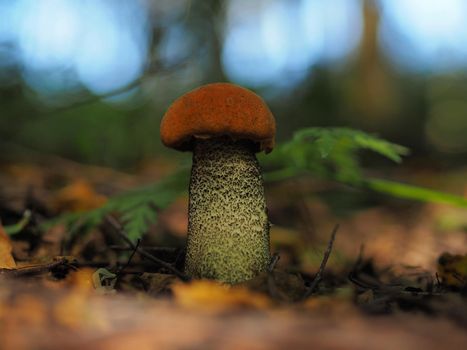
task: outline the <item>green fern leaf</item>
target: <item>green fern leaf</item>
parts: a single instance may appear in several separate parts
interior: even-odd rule
[[[408,149],[404,147],[365,133],[361,131],[347,128],[306,128],[296,132],[291,141],[279,146],[273,157],[263,157],[263,162],[273,168],[280,168],[284,174],[312,173],[316,176],[324,178],[357,185],[363,179],[362,170],[360,166],[357,152],[363,149],[370,150],[396,162],[401,162],[401,156],[408,154]],[[289,170],[284,173],[284,168]],[[277,179],[276,175],[271,178]],[[268,179],[268,174],[264,177]]]
[[[147,231],[149,226],[157,221],[157,211],[165,208],[187,189],[186,179],[188,178],[188,170],[184,169],[165,178],[161,181],[151,185],[142,187],[111,198],[106,204],[99,208],[83,213],[74,213],[64,214],[57,219],[46,222],[42,227],[46,229],[60,222],[66,224],[70,229],[78,225],[81,227],[94,227],[101,223],[106,215],[113,213],[120,215],[120,219],[126,232],[131,240],[135,241],[143,236]]]
[[[146,203],[140,203],[142,204],[124,213],[120,218],[123,224],[123,228],[128,235],[129,240],[135,241],[140,238],[141,238],[144,233],[148,231],[149,225],[156,223],[157,219],[157,213],[156,208],[151,206]]]

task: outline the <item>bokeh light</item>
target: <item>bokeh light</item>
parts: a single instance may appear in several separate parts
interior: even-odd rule
[[[467,27],[465,21],[467,17],[467,2],[463,0],[379,0],[383,11],[380,36],[383,47],[389,58],[401,67],[416,71],[432,71],[436,72],[453,70],[467,67]]]
[[[159,52],[158,55],[161,61],[162,61],[168,65],[185,60],[189,57],[192,46],[192,38],[188,30],[184,26],[180,25],[174,25],[169,27],[168,27],[163,38],[162,39],[158,49]]]
[[[328,63],[344,58],[357,47],[360,38],[362,26],[360,1],[354,0],[329,0],[325,1],[313,0],[292,1],[288,0],[258,1],[237,0],[228,2],[224,48],[222,56],[225,71],[231,80],[251,86],[259,86],[267,84],[289,86],[302,80],[311,66],[317,63]]]
[[[105,0],[43,0],[39,1],[19,0],[2,1],[0,8],[3,25],[0,25],[0,45],[8,43],[10,52],[15,52],[18,63],[22,66],[23,79],[32,87],[42,93],[58,90],[76,88],[80,83],[93,92],[99,94],[123,87],[139,77],[144,69],[148,49],[149,35],[147,14],[142,2],[129,0],[116,2]]]

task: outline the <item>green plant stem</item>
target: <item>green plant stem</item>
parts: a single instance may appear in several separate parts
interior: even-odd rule
[[[400,198],[429,202],[443,203],[453,205],[460,207],[467,208],[467,199],[453,194],[446,193],[411,185],[401,183],[387,180],[371,178],[363,181],[363,186],[374,191],[391,195],[392,196]]]

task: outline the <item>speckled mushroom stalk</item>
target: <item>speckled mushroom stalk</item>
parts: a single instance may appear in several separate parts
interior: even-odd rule
[[[214,279],[228,283],[237,283],[251,278],[267,268],[270,260],[269,245],[269,226],[261,170],[255,155],[253,143],[246,141],[234,141],[228,138],[203,139],[195,140],[189,195],[189,217],[187,251],[185,267],[186,273],[194,277]]]

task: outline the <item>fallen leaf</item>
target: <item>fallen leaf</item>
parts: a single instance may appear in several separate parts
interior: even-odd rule
[[[0,223],[0,268],[12,269],[17,267],[14,259],[12,255],[12,245],[9,237],[8,236],[5,232],[2,225]]]
[[[66,279],[68,285],[75,289],[80,290],[84,292],[89,291],[94,291],[95,289],[93,282],[94,272],[95,274],[96,270],[91,268],[82,268],[69,274]]]
[[[285,301],[289,302],[301,300],[306,291],[305,283],[301,277],[297,275],[276,269],[276,270],[270,273],[266,272],[262,272],[252,279],[242,283],[240,285],[247,287],[249,290],[269,295],[276,301]]]
[[[104,268],[98,268],[92,275],[92,279],[93,285],[97,292],[104,294],[110,293],[114,293],[116,292],[114,288],[115,284],[117,280],[117,275],[111,272]]]
[[[9,313],[10,317],[14,317],[19,324],[26,325],[39,326],[47,322],[47,310],[45,305],[41,299],[36,297],[31,294],[25,294],[19,296],[15,300],[10,307]]]
[[[443,253],[438,260],[438,264],[437,268],[439,276],[444,284],[453,287],[461,288],[462,287],[467,286],[467,255],[452,255],[448,253]]]
[[[89,304],[89,294],[76,289],[75,289],[58,300],[53,306],[53,314],[54,318],[59,324],[68,328],[77,330],[86,327],[101,329],[105,329],[109,326],[101,313],[102,311],[97,308],[91,308]]]
[[[52,208],[58,212],[70,211],[75,212],[85,211],[97,208],[103,205],[106,201],[106,197],[97,193],[91,185],[86,180],[79,179],[59,191],[52,202]]]
[[[308,298],[302,305],[302,310],[305,310],[314,314],[325,315],[328,317],[336,317],[340,318],[344,315],[348,317],[355,314],[359,312],[352,302],[351,294],[351,290],[344,290],[336,295],[332,296],[315,296]],[[369,297],[368,295],[365,296]]]
[[[170,291],[170,287],[177,281],[177,277],[173,275],[158,273],[144,273],[140,276],[140,280],[143,281],[147,285],[146,290],[149,295],[154,296],[159,296],[162,294],[166,294]]]
[[[181,283],[173,284],[172,289],[177,303],[182,306],[193,309],[209,311],[221,311],[234,308],[240,308],[244,307],[258,309],[266,309],[272,305],[272,301],[264,295],[253,292],[244,287],[238,286],[232,286],[221,284],[217,282],[205,280],[200,280],[187,284]]]

